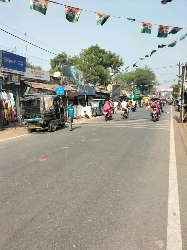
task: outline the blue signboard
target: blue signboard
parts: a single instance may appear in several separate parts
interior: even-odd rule
[[[24,57],[5,51],[1,51],[0,58],[0,62],[1,70],[2,72],[13,73],[23,75],[26,70],[26,57]]]
[[[61,87],[56,87],[56,94],[59,95],[64,95],[64,87],[60,86]]]
[[[73,86],[73,88],[74,88],[76,92],[80,92],[80,95],[86,95],[89,96],[87,95],[94,96],[95,94],[95,88],[92,88],[80,86]]]
[[[140,94],[141,92],[141,90],[136,90],[136,94]]]

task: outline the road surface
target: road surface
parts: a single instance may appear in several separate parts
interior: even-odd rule
[[[155,250],[159,249],[176,250],[187,250],[187,158],[175,118],[175,113],[170,105],[166,105],[161,120],[155,123],[150,120],[149,112],[140,107],[136,112],[131,112],[129,120],[123,120],[120,114],[114,115],[112,121],[105,122],[103,117],[88,120],[74,125],[74,129],[71,133],[68,128],[60,129],[54,133],[44,132],[39,132],[0,142],[0,249],[31,250],[37,249],[82,250]]]

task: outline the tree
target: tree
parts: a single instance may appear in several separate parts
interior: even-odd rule
[[[27,69],[28,68],[29,68],[37,70],[42,71],[42,67],[40,66],[36,66],[28,62],[26,64]]]
[[[60,71],[58,72],[62,72],[62,66],[66,64],[67,64],[68,60],[68,57],[66,53],[64,52],[62,52],[62,53],[58,55],[52,59],[50,61],[51,69],[49,71],[52,75],[55,72]]]
[[[137,68],[136,70],[126,73],[123,74],[117,77],[116,78],[115,80],[120,84],[122,84],[123,83],[126,87],[127,90],[133,90],[138,89],[144,94],[146,94],[151,93],[154,87],[155,86],[159,85],[156,79],[156,77],[154,73],[151,69],[146,66],[145,68]]]
[[[98,84],[105,85],[105,84],[110,82],[110,71],[114,72],[115,70],[119,70],[120,66],[124,65],[123,64],[123,60],[117,55],[116,54],[101,48],[96,44],[91,46],[87,49],[82,50],[80,54],[79,55],[69,59],[69,64],[74,62],[74,66],[78,69],[87,73],[87,82],[91,83],[95,85]]]

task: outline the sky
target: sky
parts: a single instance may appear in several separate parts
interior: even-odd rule
[[[180,41],[180,37],[187,33],[187,7],[186,0],[173,0],[165,5],[161,5],[161,0],[77,0],[54,0],[58,3],[83,9],[78,22],[76,23],[71,23],[66,20],[65,15],[64,6],[59,5],[52,3],[49,4],[46,15],[30,9],[30,0],[12,0],[8,3],[0,2],[0,28],[24,39],[27,33],[27,41],[37,45],[56,54],[64,52],[71,56],[80,54],[81,50],[97,44],[102,48],[113,52],[121,56],[124,62],[122,69],[133,64],[146,55],[150,55],[152,50],[158,50],[152,57],[138,62],[136,66],[143,67],[146,65],[154,71],[161,88],[168,88],[173,84],[177,83],[179,68],[177,65],[179,62],[183,63],[187,62],[187,39]],[[35,65],[39,65],[45,70],[49,70],[50,66],[50,60],[54,55],[27,44],[29,62]],[[0,30],[0,49],[12,51],[16,46],[16,54],[25,55],[26,51],[26,43]],[[157,38],[158,25],[167,25],[173,27],[179,27],[184,28],[176,34],[171,34],[166,38]],[[94,11],[97,12],[112,15],[103,26],[97,25]],[[140,31],[140,22],[148,22],[153,24],[151,34],[142,34]],[[177,38],[179,38],[176,46],[172,48],[166,47],[162,49],[158,49],[158,45],[163,44],[167,45]],[[135,23],[116,17],[124,17],[136,19]],[[135,68],[129,67],[130,72]]]

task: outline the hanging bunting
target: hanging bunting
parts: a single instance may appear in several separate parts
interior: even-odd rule
[[[110,15],[103,14],[97,13],[96,14],[97,25],[103,25],[107,20],[110,16]]]
[[[161,0],[161,3],[164,5],[168,3],[168,2],[172,2],[172,0]]]
[[[151,54],[149,55],[151,56],[156,52],[158,51],[156,50],[152,50]]]
[[[132,18],[128,18],[122,17],[123,20],[128,20],[132,22],[134,22],[136,20]]]
[[[177,40],[179,39],[174,40],[172,43],[171,43],[167,46],[169,47],[173,47],[177,44]]]
[[[181,37],[180,40],[181,41],[185,39],[187,35],[187,33]]]
[[[10,0],[0,0],[2,2],[10,2]]]
[[[169,33],[170,34],[175,34],[184,28],[177,27],[173,27]]]
[[[129,66],[125,68],[125,70],[129,68]]]
[[[141,22],[141,33],[146,33],[151,34],[152,24],[151,23]]]
[[[158,28],[158,33],[157,37],[166,38],[168,35],[169,26],[167,26],[159,25]]]
[[[79,17],[82,11],[82,9],[77,8],[69,6],[64,6],[65,10],[66,18],[68,21],[73,23],[78,22]]]
[[[158,45],[158,48],[163,48],[167,45],[161,44],[163,45]]]
[[[133,64],[133,67],[138,67],[136,64],[137,62]]]
[[[146,58],[139,58],[140,60],[144,60]]]
[[[45,15],[46,15],[47,8],[49,3],[49,0],[30,0],[30,9],[34,9],[34,10],[39,12]]]
[[[144,56],[147,57],[149,57],[149,55]]]

